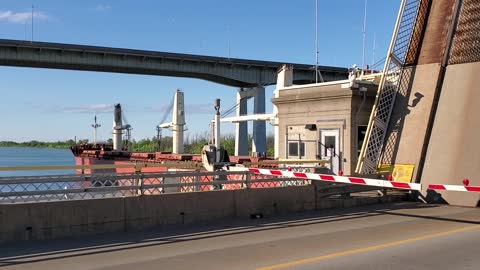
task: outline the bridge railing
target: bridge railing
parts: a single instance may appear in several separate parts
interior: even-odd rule
[[[288,186],[299,186],[311,184],[311,180],[297,179],[253,174],[245,171],[235,172],[210,172],[176,171],[174,172],[150,173],[98,174],[82,175],[81,174],[71,175],[25,176],[7,177],[0,177],[0,203],[36,202],[41,201],[76,200],[136,196],[181,192],[198,192],[214,190],[229,190],[255,188],[270,188]]]

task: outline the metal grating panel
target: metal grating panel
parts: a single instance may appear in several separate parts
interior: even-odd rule
[[[420,35],[421,31],[417,30],[421,28],[417,19],[419,14],[425,14],[421,12],[422,3],[427,2],[420,0],[403,0],[400,9],[386,62],[384,69],[384,75],[381,81],[367,131],[366,137],[357,166],[357,172],[364,174],[371,174],[376,172],[389,122],[401,80],[403,75],[403,71],[411,46],[418,46],[418,44],[412,36]],[[425,18],[419,18],[423,21]]]
[[[449,61],[449,64],[455,64],[475,62],[479,62],[480,60],[480,1],[476,0],[464,0],[462,3],[458,22],[453,41],[452,49]]]
[[[256,175],[247,171],[231,172],[206,172],[180,171],[178,172],[119,174],[68,175],[61,175],[6,177],[0,177],[0,204],[24,202],[71,200],[77,200],[122,197],[152,195],[159,195],[165,193],[188,192],[197,192],[215,190],[230,190],[250,188],[273,188],[287,186],[302,186],[311,184],[311,180],[262,175]]]

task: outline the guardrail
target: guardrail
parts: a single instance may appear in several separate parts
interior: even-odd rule
[[[248,171],[232,172],[177,172],[149,173],[132,173],[120,174],[62,175],[32,176],[0,177],[0,203],[34,202],[39,201],[74,200],[147,195],[153,195],[178,192],[197,192],[213,190],[228,190],[250,188],[270,188],[275,187],[308,185],[312,182],[307,179],[281,178],[273,176],[255,175]]]

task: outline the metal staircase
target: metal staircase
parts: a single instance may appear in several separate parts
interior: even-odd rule
[[[383,75],[380,82],[375,102],[373,107],[368,126],[365,139],[362,147],[358,163],[356,168],[356,172],[362,174],[372,174],[376,172],[381,155],[392,111],[395,103],[395,99],[402,79],[404,69],[415,28],[422,0],[402,0],[389,49],[385,63]]]

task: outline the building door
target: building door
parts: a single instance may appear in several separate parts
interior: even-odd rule
[[[340,146],[340,131],[337,129],[325,129],[320,131],[320,153],[321,159],[330,161],[330,168],[334,174],[338,174],[341,167],[341,160],[340,155],[341,157]]]

